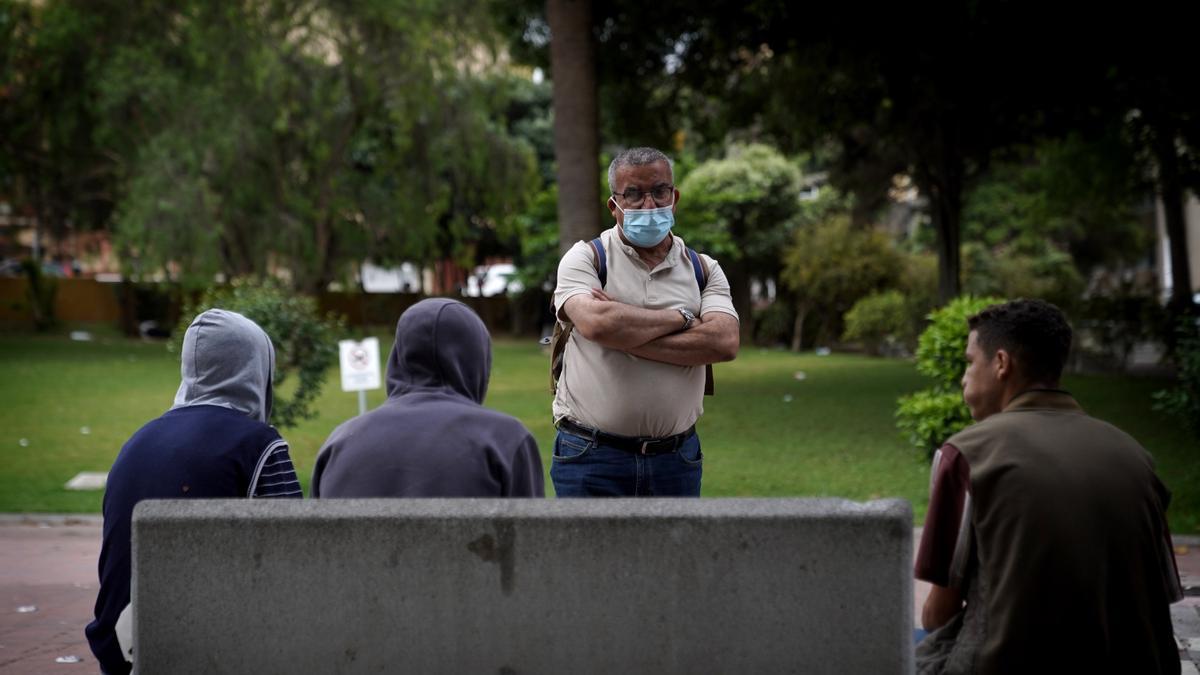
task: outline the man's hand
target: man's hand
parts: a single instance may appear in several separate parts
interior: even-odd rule
[[[679,330],[684,325],[680,313],[673,309],[652,310],[630,305],[614,300],[601,289],[592,288],[590,295],[579,294],[571,297],[564,303],[563,311],[584,337],[605,347],[627,351]]]
[[[590,297],[581,295],[573,296],[564,304],[564,311],[585,337],[606,347],[621,350],[641,358],[683,366],[701,365],[734,360],[740,345],[740,327],[736,318],[722,312],[712,312],[697,318],[687,330],[680,332],[684,325],[683,317],[676,309],[648,310],[621,303],[599,288],[591,288]],[[588,323],[586,329],[580,320]],[[647,335],[653,336],[640,342]]]
[[[681,366],[694,366],[734,360],[737,354],[740,342],[740,328],[737,318],[722,312],[710,312],[695,320],[690,328],[685,331],[669,334],[625,351],[638,357]],[[677,331],[680,326],[682,318],[676,310],[670,310],[675,313]]]
[[[930,592],[922,608],[922,627],[928,631],[933,631],[949,622],[964,607],[960,592],[956,589],[945,587],[935,584],[931,584]]]

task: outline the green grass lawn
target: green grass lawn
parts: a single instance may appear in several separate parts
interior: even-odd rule
[[[706,412],[699,426],[706,457],[704,496],[838,496],[859,500],[896,495],[911,500],[919,523],[925,511],[929,467],[921,453],[906,446],[892,425],[896,396],[926,385],[909,362],[847,355],[818,356],[748,348],[733,363],[716,366],[716,396],[706,399]],[[160,343],[142,343],[108,335],[91,342],[72,342],[65,338],[0,334],[0,512],[98,512],[101,493],[66,491],[62,485],[79,471],[107,471],[123,442],[140,426],[169,407],[179,380],[178,360]],[[1089,411],[1129,431],[1155,455],[1162,477],[1175,496],[1170,513],[1174,531],[1181,533],[1200,533],[1200,447],[1173,422],[1150,409],[1150,393],[1164,384],[1160,381],[1120,377],[1070,377],[1066,383]],[[546,357],[534,340],[497,342],[487,405],[519,417],[537,437],[547,472],[553,439]],[[318,404],[319,416],[284,432],[306,490],[316,452],[332,428],[357,412],[357,395],[341,392],[336,369],[332,369]],[[383,401],[383,390],[368,393],[371,407]],[[381,334],[381,350],[390,350],[390,336]]]

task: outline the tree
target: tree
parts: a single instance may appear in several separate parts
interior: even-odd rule
[[[1196,188],[1198,131],[1196,91],[1188,31],[1195,23],[1196,3],[1150,3],[1133,12],[1080,12],[1029,0],[872,5],[798,5],[780,0],[751,3],[714,0],[701,11],[679,0],[645,5],[622,0],[593,7],[592,31],[599,44],[596,67],[603,138],[708,154],[718,152],[730,137],[777,143],[786,152],[832,147],[831,180],[844,191],[855,193],[856,224],[866,224],[897,172],[909,173],[929,200],[939,262],[939,287],[943,303],[961,289],[961,222],[965,196],[999,151],[1071,132],[1111,127],[1114,120],[1141,119],[1152,132],[1144,145],[1151,157],[1168,210],[1168,227],[1180,282],[1183,274],[1180,185]],[[528,38],[537,18],[517,12],[528,21],[514,34]]]
[[[97,57],[111,51],[110,45],[96,41],[94,36],[104,34],[109,14],[101,9],[91,11],[70,2],[32,3],[19,0],[0,0],[0,91],[0,174],[0,192],[19,214],[33,217],[36,224],[33,243],[34,257],[41,258],[43,232],[60,238],[70,229],[96,229],[106,222],[113,206],[115,169],[94,140],[94,89],[89,85]]]
[[[698,15],[672,3],[644,5],[625,1],[597,3],[586,0],[521,0],[492,3],[492,12],[509,38],[509,45],[516,59],[541,67],[549,67],[554,86],[555,157],[558,186],[558,223],[560,254],[578,241],[592,238],[600,231],[604,213],[594,205],[604,203],[599,187],[607,191],[599,162],[602,146],[623,147],[649,145],[677,155],[683,148],[678,141],[680,131],[690,123],[687,115],[658,115],[676,90],[664,70],[664,59],[679,41],[679,23],[686,14]],[[719,153],[725,139],[717,138],[710,148]]]
[[[966,198],[963,217],[964,239],[990,248],[1003,245],[1026,251],[1038,249],[1048,244],[1070,253],[1081,273],[1088,274],[1098,266],[1119,266],[1142,259],[1150,243],[1150,233],[1136,209],[1145,189],[1145,180],[1133,152],[1116,128],[1087,139],[1078,133],[1007,151],[999,161],[994,161]]]
[[[783,279],[793,293],[798,307],[791,349],[798,351],[804,343],[803,326],[810,313],[817,312],[820,316],[822,334],[830,334],[834,324],[862,297],[893,285],[900,275],[903,261],[885,235],[877,230],[852,228],[846,216],[836,216],[825,221],[797,229],[792,243],[784,253]]]
[[[235,280],[229,285],[207,289],[195,303],[185,308],[167,349],[181,352],[183,339],[190,324],[198,314],[209,309],[218,308],[240,313],[255,322],[270,337],[275,353],[273,381],[273,401],[270,423],[281,428],[295,427],[301,421],[315,417],[319,413],[314,404],[326,380],[326,373],[337,360],[337,339],[345,334],[346,327],[342,319],[331,314],[321,315],[313,298],[295,295],[271,281]]]
[[[1178,315],[1193,311],[1191,270],[1189,265],[1185,205],[1185,190],[1200,195],[1200,93],[1195,86],[1195,59],[1191,29],[1200,22],[1200,8],[1194,3],[1154,3],[1120,19],[1122,34],[1139,38],[1114,41],[1105,53],[1105,79],[1090,101],[1101,119],[1126,126],[1131,135],[1134,147],[1140,151],[1141,167],[1153,181],[1162,204],[1172,270],[1172,294],[1170,305]]]
[[[788,242],[800,211],[801,174],[798,168],[775,150],[765,145],[733,145],[724,158],[704,162],[688,173],[680,183],[681,198],[679,220],[690,246],[719,258],[730,282],[735,307],[743,318],[741,323],[743,339],[749,341],[753,334],[750,282],[752,275],[761,281],[776,281],[782,268],[779,253]]]
[[[136,276],[163,273],[170,279],[202,287],[216,274],[288,276],[294,288],[316,290],[341,276],[360,259],[429,261],[451,255],[469,264],[477,242],[505,229],[536,188],[534,150],[507,129],[505,71],[495,52],[493,25],[464,1],[438,3],[367,1],[347,4],[330,0],[243,0],[221,3],[186,0],[174,3],[54,0],[0,5],[0,34],[6,35],[5,75],[21,85],[0,92],[19,101],[0,165],[0,183],[37,204],[56,204],[44,194],[73,194],[73,214],[91,179],[108,206],[96,218],[103,225],[111,218],[122,254]],[[67,177],[52,192],[47,187],[55,171]],[[11,15],[25,18],[19,31],[2,19]],[[49,215],[46,220],[65,221],[70,214]]]
[[[764,41],[770,54],[760,74],[750,76],[743,86],[764,99],[762,124],[788,144],[810,144],[823,136],[834,138],[840,150],[831,177],[838,184],[869,193],[864,177],[878,186],[894,172],[908,172],[929,200],[939,262],[939,294],[943,303],[958,294],[961,287],[961,217],[965,192],[996,150],[1033,137],[1039,113],[1056,105],[1062,96],[1055,90],[1075,61],[1067,54],[1006,49],[1012,35],[1019,33],[1041,38],[1055,20],[1042,11],[1037,22],[1011,7],[997,3],[936,3],[919,7],[881,6],[868,24],[856,20],[854,7],[830,8],[815,22],[822,27],[819,35],[805,34],[794,40],[775,28]],[[800,17],[791,15],[781,22],[794,24]]]
[[[592,31],[592,0],[547,0],[546,13],[551,33],[551,70],[554,83],[554,132],[558,182],[559,251],[564,254],[576,241],[594,238],[601,230],[596,204],[600,202],[599,185],[598,152],[599,148],[597,123],[595,49]]]

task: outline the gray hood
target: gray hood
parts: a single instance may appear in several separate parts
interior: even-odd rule
[[[395,343],[389,358],[387,373],[387,393],[390,398],[421,389],[449,390],[481,405],[486,395],[491,365],[491,341],[485,326],[475,312],[461,302],[441,298],[432,298],[418,302],[403,313],[397,324]]]
[[[175,397],[173,408],[200,405],[216,405],[241,412],[263,423],[269,423],[273,397],[272,381],[275,363],[275,353],[271,340],[258,325],[241,314],[219,309],[212,309],[199,314],[188,327],[184,337],[181,358],[182,381]]]

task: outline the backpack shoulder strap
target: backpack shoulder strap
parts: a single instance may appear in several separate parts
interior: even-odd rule
[[[606,253],[600,237],[592,239],[589,243],[593,250],[593,261],[596,268],[602,289],[606,286],[607,276],[607,266]]]
[[[693,249],[687,247],[687,254],[692,265],[698,287],[702,294],[706,287],[709,274],[709,269],[697,252]],[[714,394],[714,384],[713,373],[711,364],[706,364],[705,385],[704,394],[710,396]]]
[[[707,267],[694,249],[687,248],[687,253],[692,265],[698,287],[702,293],[705,290],[709,274],[709,271]]]
[[[551,394],[555,394],[564,365],[565,348],[573,332],[574,324],[568,320],[556,320],[552,337],[542,342],[549,345],[551,349],[550,390]],[[589,242],[593,255],[593,263],[596,268],[602,289],[606,284],[607,270],[606,254],[601,239],[597,237]],[[551,304],[553,310],[553,298]]]

